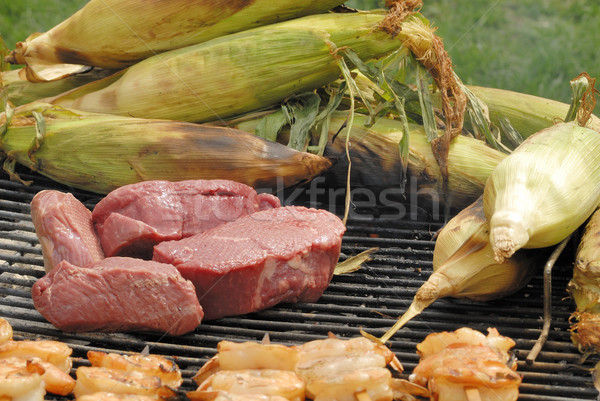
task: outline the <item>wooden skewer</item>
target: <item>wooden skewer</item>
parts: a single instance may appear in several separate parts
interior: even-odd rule
[[[370,396],[366,390],[364,390],[355,394],[357,401],[372,401],[371,397]]]
[[[466,397],[468,401],[482,401],[481,395],[478,388],[474,387],[465,387],[464,392],[465,390]]]

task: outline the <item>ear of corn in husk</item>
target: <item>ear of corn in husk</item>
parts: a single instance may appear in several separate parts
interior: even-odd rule
[[[1,72],[0,81],[0,99],[5,98],[14,106],[19,106],[48,97],[55,96],[72,89],[103,78],[114,73],[110,70],[98,69],[88,69],[88,71],[69,76],[56,81],[46,82],[31,82],[22,77],[24,69],[15,69]]]
[[[416,124],[410,124],[409,156],[407,160],[408,173],[416,182],[416,187],[407,188],[438,205],[445,199],[451,202],[451,208],[459,210],[469,205],[481,195],[486,181],[493,170],[507,155],[491,148],[482,141],[466,136],[460,136],[451,141],[448,162],[448,196],[443,196],[442,176],[423,127]],[[350,181],[351,187],[366,187],[378,191],[387,191],[390,195],[401,193],[402,170],[399,144],[403,136],[403,127],[400,121],[387,118],[380,118],[371,126],[366,125],[370,118],[364,114],[356,113],[354,117],[354,123],[349,133],[351,169]],[[348,113],[344,111],[335,111],[329,116],[328,139],[324,155],[334,161],[334,166],[325,174],[331,186],[342,187],[346,185],[348,164],[345,154],[345,131],[340,133],[340,129],[344,127]],[[244,131],[254,132],[261,119],[259,118],[231,125]],[[285,133],[281,131],[279,140],[285,142],[286,138]]]
[[[477,301],[487,301],[501,298],[517,292],[529,282],[538,267],[536,261],[538,254],[527,250],[522,250],[501,263],[496,262],[489,238],[489,224],[483,212],[483,201],[481,197],[472,204],[460,212],[443,227],[436,238],[433,260],[433,272],[428,279],[418,290],[410,306],[392,327],[380,340],[385,342],[407,323],[435,301],[444,297],[465,298]]]
[[[576,258],[573,271],[573,276],[568,285],[568,290],[574,301],[576,308],[570,319],[571,327],[571,337],[573,342],[583,354],[600,354],[600,209],[597,209],[587,223],[576,253]]]
[[[45,33],[33,33],[24,42],[19,42],[7,60],[12,63],[26,65],[27,77],[33,81],[53,80],[54,76],[45,70],[55,64],[79,64],[112,69],[121,69],[153,55],[173,49],[192,45],[232,33],[311,14],[323,13],[344,2],[337,0],[313,1],[315,0],[283,1],[260,0],[239,2],[209,0],[190,2],[185,0],[156,1],[151,3],[141,0],[91,0],[75,13]]]
[[[100,89],[98,85],[84,86],[47,101],[56,104],[87,111],[146,118],[161,118],[197,122],[214,121],[272,106],[292,95],[319,88],[341,76],[338,61],[340,48],[349,47],[362,59],[378,58],[402,48],[402,32],[396,38],[378,28],[386,13],[382,11],[313,15],[220,37],[203,43],[163,53],[144,60],[124,70],[114,82],[104,81],[109,85]],[[424,17],[418,14],[410,14],[402,24],[409,24]]]
[[[600,202],[600,135],[597,131],[582,127],[573,122],[556,124],[529,137],[495,168],[485,185],[484,194],[484,208],[486,216],[490,222],[490,240],[498,262],[509,257],[520,248],[536,248],[552,246],[564,240],[588,218]]]
[[[12,162],[16,162],[52,179],[69,186],[103,194],[124,185],[141,181],[161,179],[175,181],[190,179],[228,179],[238,181],[258,189],[273,190],[307,181],[320,174],[332,164],[328,159],[312,154],[296,151],[278,143],[272,142],[238,130],[165,120],[153,120],[91,113],[35,102],[0,114],[0,152],[6,157],[5,168]]]

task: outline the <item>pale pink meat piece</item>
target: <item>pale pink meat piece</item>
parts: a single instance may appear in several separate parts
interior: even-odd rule
[[[42,190],[35,195],[30,203],[32,220],[36,234],[41,244],[45,270],[49,272],[59,263],[64,260],[78,266],[84,266],[102,260],[104,256],[99,239],[92,224],[92,212],[71,193],[66,193],[55,190]]]
[[[255,190],[247,185],[227,180],[190,180],[175,182],[156,180],[127,185],[111,192],[97,204],[93,211],[93,222],[99,235],[106,256],[128,256],[151,260],[153,246],[163,241],[180,239],[196,234],[244,215],[267,208],[280,207],[279,198],[269,194],[257,194]]]
[[[328,286],[340,254],[342,237],[345,231],[344,223],[335,215],[327,211],[297,206],[283,206],[246,215],[200,234],[176,241],[163,242],[154,247],[154,260],[175,265],[184,277],[193,283],[207,320],[259,311],[280,303],[305,302],[316,302]]]
[[[124,257],[109,257],[84,268],[76,266],[66,261],[61,262],[51,272],[40,279],[32,286],[32,296],[35,307],[45,319],[61,330],[75,332],[155,332],[179,335],[193,331],[202,322],[203,312],[191,282],[184,279],[173,265]]]

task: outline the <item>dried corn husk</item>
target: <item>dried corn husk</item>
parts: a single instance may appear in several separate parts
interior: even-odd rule
[[[573,122],[556,124],[529,137],[495,168],[487,182],[484,191],[484,208],[486,216],[490,222],[490,240],[498,262],[509,257],[520,248],[538,248],[552,246],[564,240],[588,219],[600,202],[600,132],[579,126]]]
[[[487,301],[501,298],[516,292],[525,286],[530,280],[538,267],[536,260],[539,254],[529,250],[522,250],[501,263],[497,263],[489,239],[489,224],[483,212],[483,197],[479,199],[456,215],[442,228],[437,237],[433,257],[433,272],[425,283],[420,287],[408,309],[381,339],[384,343],[407,323],[435,301],[444,297],[465,298],[477,301]]]
[[[600,353],[600,209],[597,209],[587,223],[578,247],[573,272],[573,276],[568,285],[568,289],[576,305],[576,310],[571,317],[571,337],[573,342],[582,353]]]
[[[91,0],[78,11],[45,33],[34,33],[22,42],[18,42],[8,61],[15,64],[26,64],[28,79],[35,81],[53,80],[54,76],[43,71],[48,67],[58,64],[80,64],[112,69],[121,69],[147,57],[169,50],[199,43],[231,33],[310,14],[323,13],[344,2],[339,0],[302,0],[293,2],[264,0],[237,2],[218,0],[189,1],[185,0],[155,1],[150,3],[142,0]]]
[[[327,158],[304,152],[295,151],[285,146],[230,128],[204,126],[167,120],[149,120],[84,112],[36,102],[17,108],[11,118],[11,112],[0,114],[0,151],[6,156],[5,169],[9,169],[16,162],[63,184],[93,192],[105,194],[121,186],[146,180],[229,179],[244,183],[258,189],[274,190],[308,181],[328,168],[331,163]]]
[[[163,53],[144,60],[102,81],[87,85],[50,100],[51,103],[87,111],[145,118],[160,118],[194,122],[215,121],[274,105],[292,95],[319,88],[340,76],[337,50],[348,46],[362,59],[376,58],[402,48],[402,34],[395,38],[378,28],[385,15],[383,11],[364,12],[313,15],[220,37],[203,43]],[[403,22],[407,25],[423,17],[414,13]]]
[[[48,97],[55,96],[72,89],[80,86],[103,78],[114,73],[114,71],[101,69],[89,69],[85,72],[71,75],[59,80],[48,82],[31,82],[26,79],[22,78],[24,69],[19,69],[4,71],[0,72],[0,99],[6,98],[13,106],[19,106]]]

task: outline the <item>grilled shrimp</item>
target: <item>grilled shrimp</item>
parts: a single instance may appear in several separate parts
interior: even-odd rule
[[[159,398],[169,389],[162,385],[161,381],[158,377],[145,375],[146,374],[136,371],[131,372],[114,370],[103,367],[97,367],[79,366],[76,371],[76,384],[73,392],[78,399],[84,395],[89,395],[100,392],[108,392],[116,394],[135,394]]]
[[[219,391],[201,391],[197,390],[195,391],[191,391],[186,394],[188,399],[192,401],[287,401],[287,399],[279,396],[270,396],[262,394],[236,394]],[[88,401],[94,401],[93,399]]]
[[[385,400],[392,400],[394,396],[391,371],[386,367],[390,365],[401,372],[402,366],[393,353],[386,347],[363,337],[359,337],[346,340],[332,338],[311,341],[298,347],[300,352],[296,370],[298,374],[306,383],[306,396],[316,401],[326,401],[330,400],[343,401],[355,401],[361,393],[366,393],[372,401]]]
[[[247,369],[245,370],[222,370],[217,372],[200,384],[197,390],[207,392],[215,391],[230,394],[243,395],[260,394],[272,397],[282,397],[287,400],[292,401],[304,401],[304,382],[292,371],[268,369]]]
[[[12,340],[0,344],[0,359],[11,357],[18,357],[26,359],[35,357],[39,358],[43,361],[51,363],[66,373],[70,372],[72,366],[72,362],[71,358],[72,350],[67,344],[58,341],[50,340],[26,340],[16,341]]]
[[[43,380],[46,392],[64,396],[69,394],[72,392],[75,385],[75,380],[67,373],[66,373],[56,366],[37,357],[27,358],[27,359],[19,357],[8,357],[0,360],[0,364],[10,364],[11,366],[24,368],[33,363],[42,368],[40,372]]]
[[[10,340],[12,340],[13,336],[13,332],[12,327],[9,322],[5,319],[0,317],[0,344],[2,344]]]
[[[170,387],[174,389],[180,387],[183,382],[181,372],[176,363],[162,356],[149,354],[126,354],[108,353],[96,351],[88,351],[87,357],[93,367],[104,367],[110,369],[130,372],[137,371],[149,376],[155,376],[160,378],[162,384]]]
[[[0,361],[0,400],[17,401],[43,401],[45,395],[44,382],[42,375],[44,372],[44,368],[36,362],[31,361],[26,362],[24,366],[18,358],[13,358]]]
[[[487,337],[472,329],[462,328],[452,333],[446,332],[430,334],[417,347],[421,360],[410,376],[410,381],[419,385],[428,387],[433,399],[441,401],[457,401],[474,399],[467,394],[474,391],[481,400],[517,400],[519,393],[518,388],[521,382],[521,377],[515,371],[517,362],[510,362],[514,369],[506,365],[509,361],[508,352],[512,340],[499,335],[495,329],[490,329]]]
[[[95,392],[97,393],[87,394],[83,395],[76,398],[76,401],[156,401],[157,398],[153,396],[148,396],[137,394],[117,394],[109,392]]]

